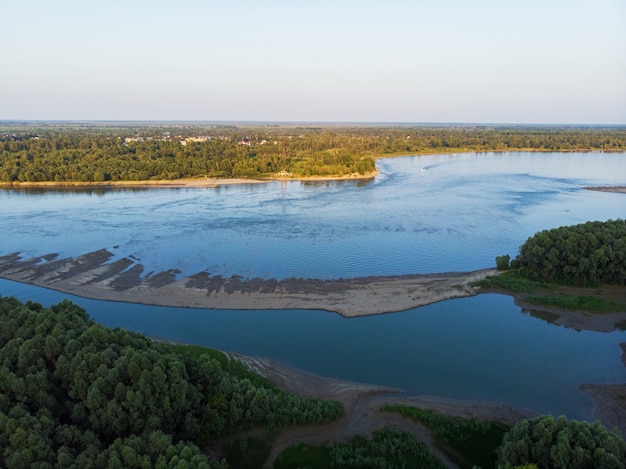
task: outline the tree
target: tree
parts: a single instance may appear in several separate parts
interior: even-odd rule
[[[504,436],[502,444],[498,450],[498,467],[506,467],[530,464],[535,464],[540,468],[551,468],[576,469],[580,468],[609,469],[625,468],[626,462],[626,444],[619,434],[607,431],[599,422],[592,423],[569,420],[562,416],[557,419],[551,416],[544,416],[519,422]]]
[[[501,271],[510,269],[510,257],[507,253],[507,255],[497,256],[496,258],[496,262],[497,270]]]

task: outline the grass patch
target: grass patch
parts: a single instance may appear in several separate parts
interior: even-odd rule
[[[568,295],[562,295],[556,296],[552,295],[542,296],[533,296],[529,295],[525,299],[526,302],[537,305],[558,307],[565,309],[582,310],[597,313],[602,313],[626,311],[626,305],[618,303],[602,298],[590,296]]]
[[[325,468],[330,467],[331,460],[330,449],[324,445],[319,447],[300,444],[287,449],[279,455],[274,464],[274,469],[306,469]]]
[[[511,428],[503,424],[497,422],[481,421],[441,415],[434,412],[413,407],[396,405],[397,406],[385,406],[380,410],[396,412],[423,423],[432,430],[437,444],[450,458],[460,466],[466,468],[471,468],[475,465],[484,469],[495,468],[497,448],[501,445],[503,436]]]
[[[472,284],[472,286],[488,289],[489,288],[501,288],[512,292],[521,293],[532,293],[541,290],[553,290],[556,288],[554,285],[533,281],[520,276],[515,272],[507,272],[499,275],[486,277],[486,278]]]
[[[331,446],[313,447],[299,444],[281,453],[274,464],[274,469],[284,469],[307,468],[312,469],[333,467],[340,468],[387,468],[410,469],[416,468],[427,469],[445,469],[443,463],[430,453],[424,443],[416,439],[408,433],[392,428],[387,428],[374,432],[371,439],[360,436],[355,436],[347,443],[337,443]]]
[[[241,469],[256,469],[262,467],[267,460],[271,451],[271,446],[264,441],[256,438],[242,438],[233,443],[228,450],[225,458],[230,466]]]

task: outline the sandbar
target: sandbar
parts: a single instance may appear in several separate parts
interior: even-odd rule
[[[34,189],[91,188],[113,189],[136,188],[215,188],[227,185],[261,184],[273,181],[328,181],[361,180],[373,179],[379,171],[373,171],[364,174],[354,173],[338,176],[277,176],[265,178],[186,178],[170,180],[111,181],[87,182],[76,181],[58,182],[53,181],[37,182],[0,182],[0,188],[13,189],[30,188]]]
[[[202,272],[178,279],[180,272],[175,270],[145,273],[144,267],[131,257],[114,260],[114,255],[104,248],[75,258],[60,258],[54,253],[24,260],[18,252],[0,257],[0,277],[93,299],[163,306],[215,309],[319,309],[338,313],[345,317],[352,317],[402,311],[444,300],[472,296],[479,292],[470,284],[498,272],[494,269],[485,269],[469,272],[362,277],[330,280],[291,278],[283,279],[244,279],[238,276],[225,277]]]
[[[583,189],[604,192],[626,193],[626,186],[592,186],[588,187],[584,187]]]

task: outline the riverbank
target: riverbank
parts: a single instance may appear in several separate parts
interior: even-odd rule
[[[175,270],[145,274],[144,267],[131,257],[115,260],[111,252],[104,249],[73,258],[59,259],[56,253],[24,260],[17,252],[0,257],[0,277],[92,299],[147,304],[147,305],[217,309],[316,309],[335,312],[345,317],[353,317],[401,311],[449,299],[473,296],[479,292],[470,285],[488,276],[496,274],[495,269],[485,269],[472,272],[459,272],[390,276],[376,276],[329,280],[288,278],[283,280],[271,279],[246,279],[236,276],[227,278],[203,272],[179,279]]]
[[[355,173],[339,176],[278,176],[266,178],[187,178],[171,180],[112,181],[92,182],[82,182],[78,181],[66,182],[55,182],[51,181],[41,182],[0,182],[0,188],[11,189],[29,189],[102,188],[120,189],[133,188],[215,188],[227,185],[261,184],[273,181],[328,181],[361,180],[373,179],[378,174],[378,170],[364,174]]]
[[[504,403],[485,401],[451,399],[433,396],[402,396],[402,390],[386,387],[346,381],[324,377],[290,367],[274,360],[229,353],[229,356],[245,364],[248,368],[273,382],[286,391],[312,398],[325,399],[337,401],[343,405],[345,413],[339,421],[320,426],[296,426],[284,428],[272,443],[272,450],[265,467],[271,467],[277,456],[286,449],[298,443],[316,446],[336,442],[343,442],[356,435],[369,436],[376,430],[391,426],[409,433],[426,444],[430,451],[445,463],[447,467],[458,467],[435,444],[431,431],[420,423],[393,412],[381,412],[381,408],[386,405],[398,405],[413,406],[433,411],[444,415],[481,420],[497,421],[511,426],[523,419],[535,417],[538,413],[530,409],[518,408]]]

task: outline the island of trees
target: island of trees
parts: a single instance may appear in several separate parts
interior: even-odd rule
[[[510,256],[500,256],[495,260],[499,269],[504,270],[511,268],[517,269],[518,274],[533,281],[546,282],[588,287],[603,284],[626,285],[626,221],[621,219],[605,221],[596,221],[542,231],[529,238],[520,248],[518,256],[509,264]]]
[[[295,177],[365,175],[375,171],[375,158],[395,155],[518,150],[549,151],[626,151],[626,128],[622,127],[499,127],[477,126],[441,127],[429,126],[341,126],[312,127],[291,125],[240,125],[236,126],[185,124],[115,124],[111,123],[73,124],[37,123],[33,124],[5,123],[0,126],[0,183],[39,182],[89,182],[171,180],[183,178],[269,178],[281,174]]]

